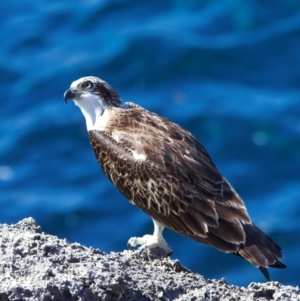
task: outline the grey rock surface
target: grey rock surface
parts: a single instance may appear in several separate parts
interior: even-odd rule
[[[217,301],[222,300],[300,300],[300,291],[298,287],[284,286],[277,282],[259,283],[251,283],[247,288],[228,285],[224,279],[218,280],[205,280],[202,276],[183,267],[178,261],[163,257],[158,251],[138,257],[136,252],[127,250],[120,253],[113,253],[107,254],[95,249],[85,247],[77,243],[70,243],[65,240],[43,233],[40,228],[32,218],[27,218],[14,225],[0,225],[0,300],[71,300],[174,300],[178,301],[189,300]]]

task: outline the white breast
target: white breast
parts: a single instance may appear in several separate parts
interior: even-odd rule
[[[101,114],[103,115],[99,114],[96,117],[95,123],[92,125],[88,127],[88,125],[87,124],[88,130],[105,130],[110,118],[110,115],[111,111],[107,109]]]

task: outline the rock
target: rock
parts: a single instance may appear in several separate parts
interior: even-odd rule
[[[253,283],[246,288],[228,285],[225,279],[218,280],[206,280],[200,275],[183,267],[178,260],[172,260],[163,256],[158,249],[139,257],[136,252],[127,250],[120,253],[113,253],[107,254],[92,248],[88,248],[77,243],[70,243],[63,239],[43,233],[40,228],[32,218],[27,218],[14,225],[0,225],[0,276],[0,300],[37,300],[41,301],[60,300],[86,300],[90,301],[103,300],[174,300],[178,301],[189,300],[215,301],[222,300],[300,300],[300,292],[298,287],[284,286],[277,282]]]

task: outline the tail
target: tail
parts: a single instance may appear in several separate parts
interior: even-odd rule
[[[263,232],[253,224],[244,224],[243,227],[246,234],[246,239],[245,243],[241,244],[239,251],[235,254],[244,258],[250,262],[254,266],[259,268],[269,282],[270,280],[269,273],[267,269],[268,267],[281,268],[286,268],[286,266],[278,260],[282,257],[282,251],[281,247],[277,244]]]

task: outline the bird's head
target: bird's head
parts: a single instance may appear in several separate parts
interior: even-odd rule
[[[83,77],[75,81],[71,84],[70,88],[65,91],[64,96],[65,102],[70,99],[73,99],[78,106],[80,106],[80,102],[92,102],[96,101],[104,107],[109,107],[113,106],[117,107],[120,106],[121,102],[119,95],[117,93],[109,84],[97,77],[91,76],[86,76],[88,77]]]
[[[109,84],[97,77],[91,76],[86,76],[88,77],[83,77],[75,81],[71,84],[70,88],[65,91],[64,95],[64,99],[66,103],[70,99],[74,100],[75,103],[81,110],[86,119],[87,124],[88,128],[93,127],[98,119],[104,114],[105,110],[115,107],[119,107],[122,105],[122,101],[117,93]]]

